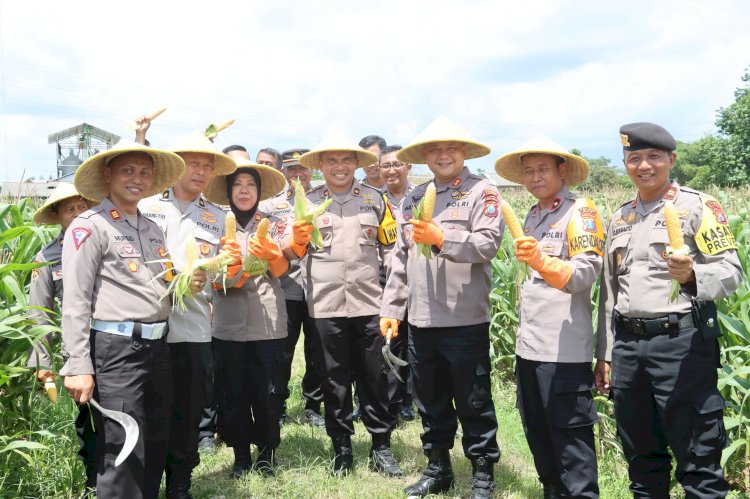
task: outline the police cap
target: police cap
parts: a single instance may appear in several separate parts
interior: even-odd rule
[[[670,152],[676,150],[676,142],[673,136],[667,130],[660,126],[652,123],[644,122],[637,122],[624,125],[620,127],[620,136],[624,151],[632,151],[650,148],[658,149]]]
[[[285,168],[300,165],[299,160],[301,156],[309,151],[309,149],[303,149],[300,148],[296,149],[291,149],[283,151],[282,156],[282,166]]]

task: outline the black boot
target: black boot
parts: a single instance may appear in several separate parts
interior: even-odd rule
[[[245,446],[239,447],[234,447],[235,461],[230,476],[235,479],[239,479],[246,473],[252,469],[252,460],[249,445],[246,448]]]
[[[255,468],[257,470],[264,476],[271,477],[275,475],[274,469],[275,467],[275,450],[265,447],[260,449],[256,459]]]
[[[349,435],[339,435],[331,437],[335,455],[331,473],[333,477],[340,478],[346,476],[353,470],[353,460],[351,438]]]
[[[556,484],[543,484],[543,499],[560,499],[560,487]]]
[[[166,495],[167,499],[192,499],[192,495],[190,494],[191,480],[191,473],[182,468],[174,469],[170,466],[168,466],[165,473],[166,477]]]
[[[372,446],[370,452],[370,467],[373,471],[377,471],[391,477],[404,476],[390,448],[390,434],[374,434],[372,437]]]
[[[430,494],[435,494],[448,491],[452,486],[454,481],[454,477],[451,465],[449,449],[431,449],[424,452],[428,458],[428,463],[419,480],[415,483],[405,488],[404,490],[408,497],[424,497]]]
[[[493,468],[495,464],[483,456],[472,460],[472,471],[473,471],[471,484],[472,486],[472,499],[484,499],[491,498],[495,488]]]

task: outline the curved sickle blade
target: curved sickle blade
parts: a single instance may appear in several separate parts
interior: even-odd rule
[[[390,349],[390,345],[392,334],[392,329],[388,328],[385,344],[381,351],[386,363],[393,373],[397,380],[403,383],[404,381],[400,376],[394,364],[398,365],[402,367],[408,365],[408,362],[404,361],[393,354]]]
[[[115,461],[115,466],[119,466],[130,454],[136,445],[139,435],[139,428],[137,423],[133,417],[123,412],[103,408],[95,399],[91,398],[89,402],[100,411],[102,415],[115,421],[123,427],[125,432],[125,441],[122,448]]]

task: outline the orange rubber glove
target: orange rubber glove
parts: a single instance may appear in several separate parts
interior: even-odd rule
[[[392,330],[392,338],[398,337],[398,329],[400,324],[399,320],[392,318],[381,317],[379,324],[382,337],[387,337],[387,332],[389,328]]]
[[[573,271],[573,267],[570,263],[554,257],[542,253],[537,240],[533,237],[529,236],[523,236],[515,240],[515,254],[518,260],[528,264],[532,269],[536,270],[547,283],[554,288],[561,289],[568,283]]]
[[[410,223],[414,226],[413,237],[414,242],[432,246],[433,245],[441,249],[444,241],[444,234],[441,228],[436,224],[433,221],[427,222],[416,220],[410,220]]]
[[[221,243],[222,247],[220,249],[230,254],[234,259],[233,265],[241,265],[242,261],[242,256],[240,247],[236,240],[230,239],[225,238],[227,237],[221,237]]]
[[[299,257],[303,257],[307,251],[308,245],[311,239],[311,233],[314,227],[305,220],[295,220],[292,226],[292,239],[290,245],[291,250]]]
[[[248,272],[242,272],[242,275],[238,281],[233,287],[234,288],[241,288],[248,279],[250,277],[250,273]]]
[[[268,261],[271,274],[275,277],[280,277],[288,268],[288,262],[279,248],[272,240],[265,238],[259,240],[253,237],[248,244],[248,248],[249,252],[259,259]]]

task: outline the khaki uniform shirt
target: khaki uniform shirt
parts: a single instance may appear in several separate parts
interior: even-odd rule
[[[291,227],[295,220],[294,209],[294,190],[289,188],[277,196],[261,202],[258,210],[266,214],[270,222],[270,236],[279,243],[284,234],[291,230]],[[286,300],[295,301],[304,301],[302,266],[305,259],[299,260],[294,258],[289,260],[289,270],[279,278]]]
[[[355,180],[349,191],[340,199],[333,195],[325,184],[311,190],[307,196],[311,203],[317,205],[328,197],[334,198],[326,212],[315,220],[323,238],[323,249],[309,247],[305,264],[307,279],[305,292],[310,316],[314,318],[353,317],[378,315],[380,309],[382,290],[379,284],[379,260],[382,256],[382,248],[378,240],[378,227],[384,216],[385,204],[382,194],[375,188],[364,186]]]
[[[62,233],[37,254],[34,263],[53,262],[49,265],[33,270],[30,287],[29,298],[29,305],[33,307],[39,307],[54,311],[55,297],[62,304],[63,293],[62,270]],[[36,342],[27,362],[27,368],[53,368],[53,362],[48,350],[48,345],[51,349],[53,341],[53,335],[49,332],[38,342]],[[43,326],[56,324],[50,313],[35,309],[29,309],[28,316],[38,325]]]
[[[402,202],[402,216],[400,220],[395,252],[391,260],[391,268],[384,295],[380,316],[403,320],[408,308],[409,323],[419,327],[451,327],[484,323],[489,321],[489,299],[492,272],[491,261],[495,256],[501,243],[504,223],[499,214],[499,194],[496,188],[484,179],[472,173],[465,167],[450,184],[438,185],[433,220],[443,229],[444,241],[440,252],[433,246],[433,258],[429,260],[418,254],[416,244],[412,239],[412,211],[424,195],[427,183],[418,186]]]
[[[248,278],[241,288],[232,287],[239,279],[241,274],[226,283],[227,290],[214,290],[213,337],[227,341],[245,342],[285,338],[287,334],[287,317],[285,299],[279,280],[271,275],[268,269],[267,274]],[[248,252],[248,243],[251,236],[255,234],[258,222],[267,215],[259,210],[246,227],[242,227],[238,221],[236,240],[240,247],[243,258]]]
[[[671,280],[667,270],[666,246],[669,241],[663,213],[663,200],[656,203],[648,211],[638,198],[623,205],[615,212],[609,225],[599,306],[596,359],[610,361],[614,335],[613,310],[627,317],[644,318],[662,317],[672,313],[683,314],[691,311],[691,299],[683,289],[677,301],[669,303]],[[698,298],[710,301],[728,296],[736,290],[742,278],[741,264],[734,249],[725,249],[734,245],[727,218],[718,202],[703,193],[673,183],[664,198],[672,198],[680,218],[685,242],[694,261],[695,289]],[[711,245],[706,251],[699,249],[699,243]]]
[[[541,250],[546,254],[571,263],[573,271],[569,281],[561,291],[547,284],[536,270],[529,268],[529,273],[521,288],[520,317],[516,343],[516,353],[523,359],[544,362],[591,362],[593,357],[593,336],[591,290],[601,271],[604,240],[603,222],[598,212],[588,209],[580,210],[583,206],[576,202],[580,197],[563,187],[549,210],[542,210],[537,203],[529,212],[524,223],[524,233],[537,239]],[[571,255],[568,237],[580,234],[568,234],[569,224],[574,217],[579,221],[588,221],[586,227],[596,242],[587,246],[597,248]]]
[[[184,272],[187,261],[186,252],[187,244],[193,241],[197,247],[199,258],[208,258],[214,256],[220,248],[220,240],[225,224],[225,212],[217,206],[209,202],[201,195],[189,204],[184,213],[181,211],[172,187],[162,193],[145,199],[138,204],[143,215],[156,222],[165,234],[168,252],[177,272]],[[167,338],[168,343],[189,342],[203,343],[211,341],[211,311],[210,306],[211,290],[209,284],[202,291],[185,300],[186,311],[175,309],[171,311],[169,318],[169,334]]]
[[[167,270],[167,265],[156,261],[165,259],[166,247],[163,233],[155,223],[139,214],[137,215],[138,227],[134,227],[107,197],[100,204],[77,217],[66,231],[63,248],[63,281],[66,292],[63,307],[63,350],[68,358],[60,374],[64,376],[94,373],[90,355],[89,337],[91,320],[116,321],[130,321],[146,323],[167,321],[171,305],[167,292],[167,284],[161,275]]]
[[[403,195],[399,197],[394,196],[386,190],[385,195],[392,217],[398,222],[403,218],[402,209],[402,201],[409,196],[410,193],[415,189],[414,185],[407,181],[406,188]],[[386,277],[390,271],[390,261],[396,247],[395,243],[384,247],[384,265],[386,272]]]

